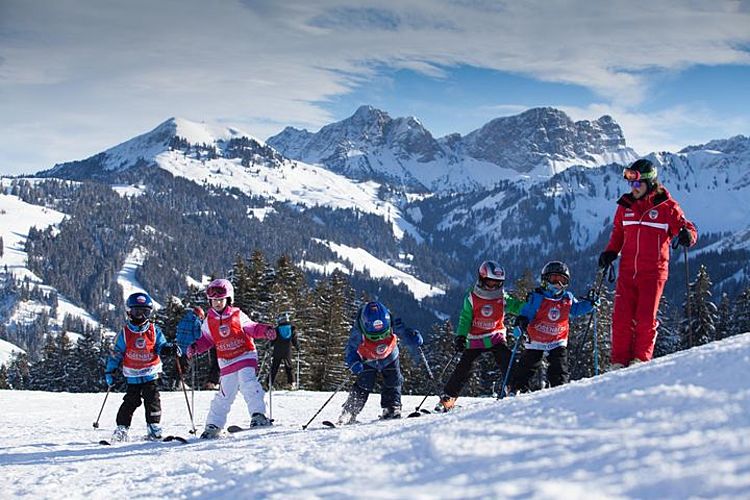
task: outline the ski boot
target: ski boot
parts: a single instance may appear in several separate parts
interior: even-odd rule
[[[445,413],[451,410],[455,405],[457,398],[446,395],[442,395],[437,405],[435,406],[434,411],[440,413]]]
[[[393,406],[384,408],[383,409],[380,419],[384,420],[397,419],[401,418],[401,406]]]
[[[272,425],[272,421],[265,416],[264,414],[260,413],[253,413],[251,417],[251,422],[250,427],[263,427]]]
[[[221,428],[213,424],[206,424],[205,428],[203,432],[200,437],[200,439],[218,439],[221,434]]]
[[[619,363],[612,363],[610,367],[610,371],[618,370],[626,367],[624,366],[626,365]]]
[[[148,423],[147,426],[148,438],[151,440],[162,440],[162,429],[158,423]]]
[[[340,426],[345,425],[349,425],[358,423],[356,419],[357,414],[344,410],[339,417],[336,424]]]
[[[207,381],[209,382],[204,383],[202,388],[204,389],[202,390],[217,390],[219,389],[219,385],[213,382]]]
[[[129,427],[124,425],[118,425],[114,431],[112,437],[111,442],[127,442],[129,439],[128,435]]]

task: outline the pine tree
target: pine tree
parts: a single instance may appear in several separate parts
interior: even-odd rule
[[[319,281],[312,294],[308,310],[303,314],[310,320],[305,326],[307,336],[301,346],[305,361],[302,378],[307,390],[331,390],[349,375],[344,362],[344,350],[357,308],[354,298],[354,291],[351,287],[346,276],[343,272],[336,270],[329,278]]]
[[[27,353],[15,352],[8,367],[7,381],[11,389],[18,390],[25,390],[31,388],[31,380],[28,356]]]
[[[97,392],[105,388],[103,362],[100,349],[101,339],[101,332],[87,326],[73,349],[72,358],[74,362],[71,374],[71,384],[68,390],[71,392]]]
[[[690,293],[691,314],[689,328],[684,323],[683,338],[686,342],[685,348],[688,348],[708,343],[716,339],[716,329],[715,325],[717,318],[717,314],[718,308],[711,300],[712,295],[711,290],[712,284],[706,266],[700,265],[697,275],[696,280],[689,285]],[[685,323],[687,322],[687,315]]]
[[[598,365],[598,373],[602,373],[608,370],[610,362],[612,315],[613,305],[612,292],[604,287],[599,298],[599,303],[594,312],[595,316],[587,315],[571,320],[568,349],[569,357],[569,367],[571,380],[576,380],[582,378],[591,377],[596,374]]]
[[[657,314],[657,318],[659,325],[654,350],[654,358],[659,357],[674,353],[681,349],[682,342],[681,333],[679,328],[675,328],[676,322],[675,323],[673,309],[670,303],[666,297],[662,297]]]
[[[11,389],[11,387],[8,381],[8,370],[5,365],[0,365],[0,390],[4,390]]]
[[[735,335],[743,333],[750,332],[750,288],[747,288],[736,297],[734,307],[733,319],[730,330],[730,335]]]
[[[726,292],[722,293],[717,313],[716,330],[716,341],[731,336],[733,303]]]

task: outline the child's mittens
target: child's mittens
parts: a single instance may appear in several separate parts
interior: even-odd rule
[[[529,324],[529,320],[526,316],[518,315],[515,321],[515,326],[519,328],[524,332],[527,328]]]
[[[112,386],[114,383],[113,377],[112,373],[108,373],[110,372],[106,373],[105,374],[105,381],[108,386]]]
[[[415,329],[407,329],[406,334],[408,335],[411,342],[414,346],[419,347],[423,345],[424,341],[420,331]]]
[[[178,348],[176,344],[169,342],[164,344],[163,344],[160,350],[159,355],[162,356],[169,356],[173,355],[178,352]]]
[[[358,361],[354,363],[349,367],[349,368],[352,373],[352,374],[357,375],[361,373],[364,369],[364,366],[362,362]]]

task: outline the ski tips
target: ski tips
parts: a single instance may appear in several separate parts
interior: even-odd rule
[[[330,428],[335,428],[336,426],[333,422],[329,421],[323,421],[322,424],[323,425]]]
[[[422,416],[422,413],[416,411],[407,415],[407,418],[411,418],[418,417]]]

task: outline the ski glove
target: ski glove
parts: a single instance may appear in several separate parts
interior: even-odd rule
[[[413,344],[418,347],[423,345],[424,341],[422,336],[419,330],[409,329],[407,329],[406,332],[410,337]]]
[[[178,347],[173,343],[168,342],[168,343],[163,344],[159,353],[160,356],[171,356],[175,354],[178,350]]]
[[[111,373],[105,373],[105,381],[108,386],[113,386],[114,383],[113,376]]]
[[[356,361],[358,362],[353,363],[349,368],[353,375],[358,375],[364,370],[364,366],[362,362]]]
[[[690,247],[693,243],[692,235],[686,227],[683,227],[679,232],[677,236],[678,244],[685,247]]]
[[[598,262],[600,268],[607,268],[616,260],[618,253],[613,251],[605,251],[600,254]]]
[[[600,304],[600,298],[596,293],[594,289],[593,288],[589,290],[589,291],[585,297],[581,297],[582,300],[585,300],[591,303],[594,307],[598,307]]]
[[[456,335],[454,339],[454,347],[456,352],[461,352],[465,350],[466,346],[466,337],[461,335]]]
[[[518,317],[517,315],[515,322],[515,326],[524,331],[527,329],[529,323],[529,319],[525,316],[519,315]]]

